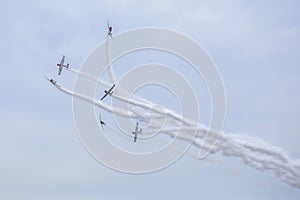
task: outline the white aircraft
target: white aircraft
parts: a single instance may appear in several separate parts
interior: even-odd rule
[[[136,142],[137,138],[137,134],[141,134],[142,132],[142,128],[139,129],[138,126],[138,121],[136,124],[136,127],[135,131],[132,132],[133,135],[134,133],[134,142]]]
[[[69,68],[69,64],[65,65],[64,64],[65,57],[63,54],[63,56],[60,63],[56,65],[59,67],[58,75],[61,75],[61,73],[63,69],[63,67],[68,68]]]
[[[112,95],[114,87],[115,87],[115,84],[113,84],[113,86],[108,90],[103,91],[105,92],[104,96],[100,99],[101,101],[108,95]]]
[[[101,127],[104,133],[104,127],[103,126],[107,124],[103,121],[102,122],[101,116],[101,112],[99,115],[99,119]]]
[[[46,79],[54,85],[57,86],[56,81],[52,79],[47,78],[49,77],[44,76]]]
[[[109,24],[109,22],[107,22],[108,30],[108,36],[112,37],[110,38],[113,39],[112,34],[112,28]]]

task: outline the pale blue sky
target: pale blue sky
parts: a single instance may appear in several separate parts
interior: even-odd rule
[[[284,199],[299,199],[300,191],[289,186],[269,172],[261,172],[244,165],[239,159],[224,157],[220,154],[214,155],[207,161],[196,160],[190,152],[170,167],[159,172],[145,175],[128,175],[111,170],[95,161],[84,149],[75,131],[70,97],[57,91],[44,80],[43,76],[57,73],[56,63],[64,53],[72,64],[79,67],[90,51],[105,39],[107,19],[114,27],[114,34],[135,28],[151,26],[169,28],[182,32],[191,37],[204,47],[217,65],[224,80],[227,96],[227,115],[225,131],[246,134],[260,138],[287,151],[292,158],[300,159],[299,146],[300,136],[298,123],[300,119],[300,73],[298,52],[300,52],[300,18],[298,1],[193,1],[124,1],[55,1],[3,1],[1,7],[1,32],[0,43],[1,63],[1,121],[0,154],[1,158],[0,177],[0,199],[148,199]],[[63,77],[56,78],[70,89],[75,75],[65,72]]]

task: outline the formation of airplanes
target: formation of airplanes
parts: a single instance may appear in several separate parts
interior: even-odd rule
[[[57,64],[58,68],[58,75],[61,75],[64,68],[69,68],[69,63],[67,64],[65,64],[65,55],[63,55],[61,59],[60,63]],[[108,96],[111,96],[113,93],[113,89],[115,88],[115,84],[113,84],[109,89],[104,91],[105,94],[101,97],[101,101]],[[136,124],[136,126],[135,130],[131,133],[134,134],[134,140],[132,141],[136,142],[137,140],[137,136],[142,133],[142,128],[139,129],[138,125],[138,121]],[[112,39],[113,39],[112,34],[112,26],[109,25],[109,22],[107,22],[108,31],[107,36],[108,36]],[[52,84],[57,87],[60,87],[54,79],[49,79],[49,78],[45,76],[46,79]],[[101,118],[101,114],[100,112],[99,119],[99,120],[101,127],[103,130],[104,132],[104,127],[106,124]]]

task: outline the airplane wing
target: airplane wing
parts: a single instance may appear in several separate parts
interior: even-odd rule
[[[103,100],[107,95],[111,95],[112,93],[113,88],[114,90],[115,85],[115,83],[107,92],[106,90],[104,96],[99,100]]]
[[[135,134],[134,135],[134,142],[136,142],[137,138],[137,134],[139,133],[138,128],[138,123],[137,121],[135,131],[131,133]]]
[[[105,131],[102,123],[101,126],[102,129],[104,133]]]
[[[51,81],[48,77],[44,76],[45,78],[46,79],[52,84],[56,87],[62,87],[55,82],[57,81],[51,82]]]
[[[48,80],[50,83],[50,79],[48,77],[44,76],[46,80]]]
[[[108,94],[109,93],[105,93],[104,95],[100,100],[102,101]]]
[[[44,76],[46,80],[47,80],[54,85],[56,85],[56,81],[52,80],[54,79],[49,79],[48,77]]]
[[[114,89],[115,85],[115,83],[108,91],[108,93],[112,93],[110,92]]]

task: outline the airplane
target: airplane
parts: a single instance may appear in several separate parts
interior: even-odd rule
[[[63,67],[68,68],[69,68],[69,63],[66,65],[64,65],[65,56],[63,54],[63,56],[60,63],[56,65],[59,67],[58,75],[61,75],[61,73],[63,69]]]
[[[114,87],[115,87],[115,84],[113,84],[113,86],[107,91],[108,90],[103,91],[105,92],[104,96],[100,99],[101,101],[108,95],[112,95]]]
[[[142,133],[142,129],[141,127],[138,131],[138,121],[136,124],[136,127],[135,131],[132,132],[133,135],[134,133],[134,142],[136,142],[137,138],[137,134],[141,134]]]
[[[103,126],[107,124],[103,121],[102,122],[101,116],[101,112],[99,115],[100,126],[101,125],[103,131],[104,131],[104,127]]]
[[[109,24],[109,22],[107,22],[108,30],[108,36],[112,37],[110,38],[113,39],[112,34],[112,28]]]
[[[56,81],[52,79],[47,78],[49,77],[43,76],[54,85],[57,86]]]

